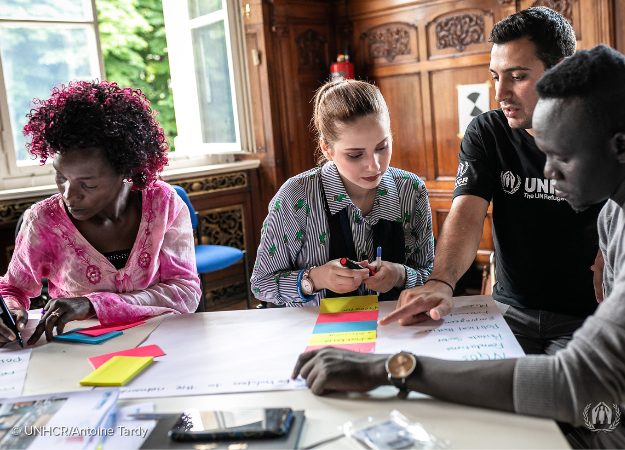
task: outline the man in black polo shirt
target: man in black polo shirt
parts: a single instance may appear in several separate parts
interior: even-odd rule
[[[452,287],[470,266],[476,255],[489,202],[493,202],[493,235],[495,243],[497,283],[492,295],[526,353],[552,353],[566,346],[573,333],[596,308],[601,292],[595,297],[591,267],[598,252],[596,221],[602,203],[578,214],[555,193],[553,183],[542,175],[546,156],[535,145],[531,127],[533,111],[538,100],[535,85],[544,72],[575,51],[576,40],[573,29],[563,16],[545,7],[534,7],[519,12],[495,24],[489,39],[494,43],[491,54],[490,70],[495,84],[495,97],[502,108],[477,116],[468,127],[462,142],[452,208],[439,235],[433,269],[426,285],[402,292],[395,312],[379,322],[385,324],[397,320],[404,326],[427,319],[426,312],[435,320],[452,311]]]

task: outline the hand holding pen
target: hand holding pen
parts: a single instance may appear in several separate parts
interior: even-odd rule
[[[380,293],[384,293],[389,291],[394,287],[402,289],[405,285],[406,276],[405,272],[405,268],[403,265],[381,260],[382,247],[378,247],[376,261],[372,264],[365,262],[361,264],[363,266],[375,271],[375,275],[363,281],[367,288]]]
[[[28,320],[28,316],[26,310],[18,310],[10,311],[7,307],[1,296],[0,297],[0,315],[2,320],[0,322],[0,346],[2,346],[17,339],[21,347],[23,348],[21,333],[24,329]]]

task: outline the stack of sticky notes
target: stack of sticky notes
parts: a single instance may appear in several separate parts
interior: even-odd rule
[[[103,335],[108,333],[122,330],[137,326],[146,323],[145,321],[136,322],[122,325],[105,326],[101,325],[95,326],[78,330],[74,330],[80,333],[85,335],[94,336],[98,336]]]
[[[80,381],[80,385],[109,386],[123,386],[151,363],[155,357],[162,356],[166,354],[156,345],[149,345],[149,346],[134,348],[89,358],[89,360],[96,370]]]
[[[135,376],[153,362],[153,356],[144,357],[114,356],[86,377],[80,381],[80,385],[105,386],[123,386]]]
[[[78,328],[62,334],[53,337],[53,339],[59,341],[92,344],[98,344],[123,334],[121,330],[147,323],[142,321],[132,323],[123,325],[107,326],[100,325],[87,328]]]
[[[305,351],[309,351],[325,347],[337,347],[363,353],[370,353],[374,352],[377,332],[378,306],[378,297],[374,295],[363,296],[332,298],[325,298],[321,300],[320,313]]]

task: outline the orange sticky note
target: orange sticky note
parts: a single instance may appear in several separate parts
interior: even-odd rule
[[[97,369],[106,362],[115,356],[144,357],[156,357],[163,356],[166,354],[156,345],[149,345],[149,346],[134,348],[130,349],[89,358],[88,359],[95,369]]]

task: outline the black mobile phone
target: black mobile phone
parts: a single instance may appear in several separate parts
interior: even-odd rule
[[[197,409],[186,410],[181,416],[168,434],[171,439],[179,441],[200,441],[234,439],[251,439],[277,437],[287,434],[293,419],[293,411],[289,408],[270,408],[266,409],[255,409],[224,411],[201,411]]]

